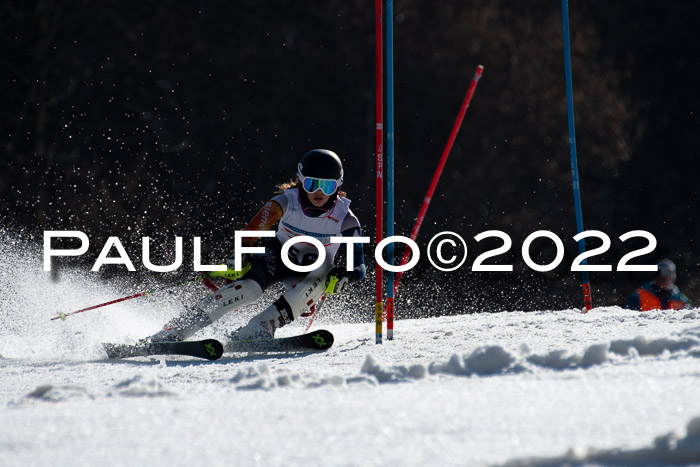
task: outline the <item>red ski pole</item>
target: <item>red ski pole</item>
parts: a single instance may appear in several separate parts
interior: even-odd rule
[[[412,241],[416,239],[441,175],[454,142],[459,131],[463,120],[479,80],[480,80],[484,67],[480,64],[477,68],[459,112],[433,177],[429,188],[426,193],[417,218],[410,236]],[[400,262],[401,267],[406,264],[411,250],[407,247]],[[397,289],[402,276],[402,272],[397,272],[395,278],[394,293]]]
[[[60,313],[50,320],[55,320],[59,319],[63,320],[67,317],[76,314],[95,309],[118,303],[128,300],[163,291],[202,280],[204,280],[205,286],[214,292],[217,286],[209,281],[208,277],[223,277],[230,280],[234,280],[242,276],[250,270],[251,264],[247,262],[241,271],[215,271],[205,275],[199,276],[195,276],[183,282],[173,285],[168,285],[156,288],[152,290],[143,292],[113,300],[108,302],[88,307],[68,313]]]
[[[100,304],[88,307],[68,313],[61,313],[50,319],[53,320],[59,319],[63,320],[67,317],[76,314],[114,304],[135,298],[162,291],[179,286],[204,279],[208,276],[197,276],[186,281],[175,285],[170,285],[161,287],[148,291],[141,292],[130,296],[124,297]]]

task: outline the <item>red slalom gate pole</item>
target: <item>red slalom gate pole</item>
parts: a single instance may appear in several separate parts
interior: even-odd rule
[[[410,238],[415,241],[426,214],[429,205],[431,201],[454,142],[459,131],[463,120],[484,69],[483,65],[478,65],[459,112],[435,172],[428,190],[425,196],[411,234]],[[406,265],[411,250],[406,248],[399,264],[401,266]],[[402,276],[402,272],[397,272],[395,277],[394,288],[394,293],[396,292]]]
[[[383,27],[382,0],[375,0],[375,11],[376,71],[375,75],[376,81],[376,241],[376,245],[382,240],[383,234],[383,114]],[[376,294],[375,313],[376,335],[376,344],[382,344],[383,318],[383,277],[382,270],[376,262]]]

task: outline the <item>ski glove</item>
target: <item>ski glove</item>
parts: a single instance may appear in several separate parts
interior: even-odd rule
[[[347,271],[342,267],[337,266],[328,274],[326,281],[325,293],[332,295],[342,292],[345,288],[349,282],[349,278],[352,273]]]

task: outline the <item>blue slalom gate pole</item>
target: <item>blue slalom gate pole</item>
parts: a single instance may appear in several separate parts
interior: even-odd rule
[[[577,233],[583,232],[583,225],[579,181],[576,146],[574,116],[570,48],[569,25],[568,0],[562,0],[563,27],[565,62],[567,105],[568,126],[572,173],[573,188],[576,218]],[[584,303],[585,311],[591,310],[592,306],[592,301],[588,271],[582,271],[582,284],[584,296]],[[580,254],[585,252],[585,241],[582,239],[578,241]],[[585,259],[580,263],[585,266],[587,263]]]
[[[394,235],[394,96],[393,73],[393,0],[386,0],[386,9],[385,13],[386,23],[386,91],[387,95],[386,118],[386,162],[387,198],[386,233],[388,238]],[[387,270],[387,340],[393,340],[394,316],[394,273]],[[387,248],[388,264],[394,266],[394,244],[390,243]]]

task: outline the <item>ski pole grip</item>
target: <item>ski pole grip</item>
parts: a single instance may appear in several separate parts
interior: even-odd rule
[[[339,280],[339,277],[335,275],[331,275],[329,278],[329,282],[324,291],[328,294],[332,295],[335,294],[335,287]]]

